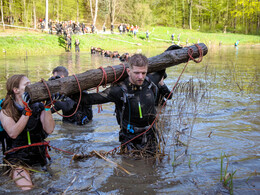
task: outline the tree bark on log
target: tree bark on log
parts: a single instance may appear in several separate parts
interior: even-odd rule
[[[76,79],[77,78],[80,84],[81,90],[86,90],[98,86],[102,80],[103,75],[103,71],[100,69],[92,69],[82,73],[76,74],[76,78],[74,76],[70,76],[50,81],[46,81],[51,94],[59,92],[60,94],[69,95],[79,92],[78,84]],[[190,47],[193,51],[193,58],[198,58],[200,54],[198,49],[194,44],[193,46],[187,47],[181,49],[166,51],[163,53],[154,57],[148,58],[149,63],[148,68],[148,73],[159,71],[172,66],[187,62],[189,59],[188,50]],[[25,91],[29,93],[32,102],[36,102],[45,100],[49,98],[48,89],[47,91],[46,87],[43,82],[37,82],[26,87]],[[104,69],[107,75],[107,83],[112,83],[115,79],[114,70],[116,73],[116,78],[119,78],[122,73],[123,75],[120,80],[126,79],[127,75],[126,70],[123,74],[124,67],[122,64],[113,66],[113,69],[109,66]],[[201,42],[199,45],[202,50],[204,56],[207,54],[208,50],[207,46]],[[125,65],[126,69],[128,67],[126,63]],[[103,79],[102,86],[105,82]]]

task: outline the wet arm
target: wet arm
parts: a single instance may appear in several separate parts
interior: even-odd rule
[[[1,112],[1,122],[4,129],[10,138],[11,137],[12,139],[16,139],[18,135],[22,132],[27,124],[28,120],[29,120],[29,116],[22,115],[18,121],[16,122],[10,117],[6,116],[2,110]]]

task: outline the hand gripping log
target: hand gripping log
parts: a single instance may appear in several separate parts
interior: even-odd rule
[[[203,43],[199,43],[199,44],[184,48],[175,50],[166,51],[159,55],[149,58],[148,73],[159,71],[169,67],[184,63],[188,61],[190,57],[188,54],[188,50],[190,47],[193,51],[192,56],[194,59],[200,57],[200,52],[198,48],[199,47],[204,57],[207,54],[208,50],[207,46]],[[125,67],[121,64],[122,65],[116,65],[112,67],[106,67],[102,69],[94,69],[88,70],[84,73],[76,74],[76,78],[77,77],[82,90],[86,90],[98,86],[102,80],[103,76],[103,71],[105,71],[107,78],[106,83],[112,83],[115,79],[115,73],[117,78],[121,75],[120,81],[127,77],[127,72],[123,72]],[[79,92],[78,84],[74,76],[70,76],[62,78],[56,80],[46,81],[51,94],[58,92],[67,96],[75,93]],[[25,91],[29,93],[32,102],[36,102],[45,100],[49,98],[48,92],[45,85],[41,82],[37,82],[26,87]],[[104,80],[102,84],[106,84]],[[127,68],[128,66],[126,63],[125,65]]]

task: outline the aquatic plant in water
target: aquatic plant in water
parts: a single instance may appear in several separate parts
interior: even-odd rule
[[[221,162],[220,175],[220,182],[222,182],[224,187],[229,190],[230,194],[233,194],[233,177],[237,170],[230,172],[232,173],[228,172],[229,161],[228,158],[225,154],[223,156],[221,152],[221,156],[220,158]],[[224,171],[224,176],[223,173],[223,168],[224,158],[226,158],[226,167]]]

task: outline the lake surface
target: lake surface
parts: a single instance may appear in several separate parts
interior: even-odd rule
[[[228,173],[235,173],[233,177],[233,193],[238,194],[260,194],[260,98],[259,77],[260,47],[241,46],[237,48],[230,46],[223,46],[219,47],[211,47],[200,65],[191,61],[174,91],[173,98],[167,102],[167,107],[162,112],[158,126],[164,137],[166,145],[163,149],[165,154],[161,159],[135,159],[117,154],[105,156],[110,160],[117,163],[129,171],[131,176],[124,172],[111,163],[96,157],[87,158],[76,161],[72,161],[72,155],[52,149],[49,153],[52,158],[52,163],[47,167],[48,173],[33,173],[32,177],[35,188],[26,194],[60,194],[64,192],[68,194],[215,194],[228,194],[229,192],[220,181],[221,175],[221,154],[223,157],[223,175],[226,168]],[[114,114],[114,107],[113,103],[103,104],[103,111],[99,114],[97,106],[93,106],[94,118],[90,123],[84,126],[78,126],[62,123],[60,115],[54,114],[56,125],[54,133],[48,137],[52,146],[75,153],[87,154],[92,151],[108,151],[120,145],[118,138],[119,129]],[[26,74],[33,83],[43,78],[47,80],[51,75],[52,69],[60,64],[68,68],[70,74],[79,73],[102,66],[115,65],[120,63],[118,59],[112,59],[88,53],[64,53],[60,55],[18,57],[7,57],[0,59],[0,97],[4,98],[6,78],[14,74]],[[0,194],[24,194],[14,184],[9,177],[0,175]],[[171,90],[185,65],[181,64],[167,69],[168,76],[165,82]],[[158,49],[142,52],[150,58],[161,53],[167,48],[158,48]]]

